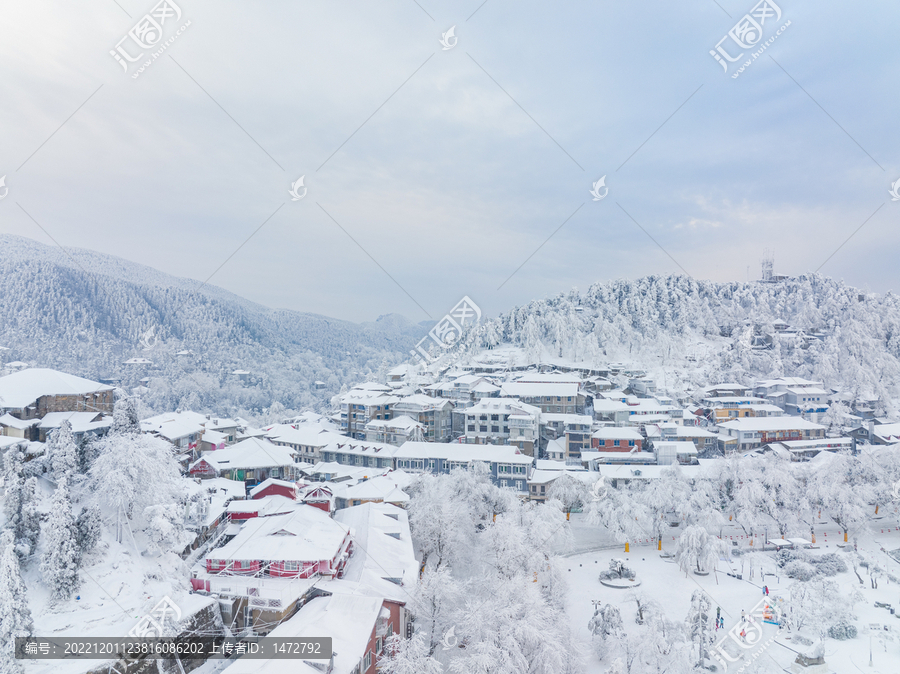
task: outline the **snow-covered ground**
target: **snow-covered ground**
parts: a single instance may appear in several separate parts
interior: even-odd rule
[[[764,582],[757,568],[751,580],[747,555],[736,556],[731,562],[720,560],[716,574],[706,576],[686,575],[672,559],[663,559],[653,543],[631,545],[630,553],[584,521],[584,515],[572,514],[571,525],[576,553],[563,558],[563,571],[568,582],[567,611],[573,631],[587,652],[585,674],[605,674],[616,656],[612,653],[600,661],[590,648],[591,638],[588,624],[594,612],[593,601],[619,606],[627,632],[636,633],[637,599],[654,601],[660,605],[669,620],[684,620],[688,613],[692,592],[701,588],[721,611],[726,626],[716,634],[717,642],[740,620],[742,609],[748,613],[763,597],[762,586],[768,585],[770,601],[782,596],[788,602],[791,579],[777,575],[766,575]],[[845,553],[837,544],[843,541],[836,526],[825,524],[817,535],[817,544],[811,553],[839,552],[847,557],[848,571],[831,578],[838,583],[843,597],[857,588],[865,599],[852,605],[859,636],[845,641],[825,640],[825,659],[830,671],[839,673],[861,671],[883,674],[896,674],[900,669],[900,621],[886,609],[874,607],[876,602],[893,604],[900,615],[900,586],[882,575],[877,589],[872,588],[865,568],[859,568],[863,581],[861,585],[852,568],[852,542]],[[900,529],[896,518],[885,518],[871,523],[874,534],[859,536],[858,550],[862,557],[882,567],[887,573],[900,577],[900,562],[883,551],[900,549]],[[757,659],[762,671],[788,671],[798,652],[807,649],[773,625],[763,624],[763,642],[776,638]],[[602,586],[597,578],[613,558],[623,558],[636,573],[641,586],[633,589],[616,589]],[[674,552],[677,529],[663,544],[663,552]],[[740,572],[744,558],[742,580],[726,575],[730,570]],[[751,551],[746,538],[738,539],[741,551]],[[746,663],[746,658],[731,665],[727,671],[733,672]],[[772,560],[769,566],[774,569],[774,552],[757,553]],[[872,646],[872,668],[868,668],[870,637]],[[739,535],[733,530],[725,530],[725,537]],[[808,629],[800,633],[815,638]],[[748,657],[756,651],[747,649]]]

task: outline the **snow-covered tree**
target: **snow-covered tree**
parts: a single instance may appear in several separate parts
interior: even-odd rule
[[[115,402],[113,410],[113,418],[109,433],[113,435],[127,435],[140,433],[140,422],[137,407],[137,400],[134,396],[121,395]]]
[[[378,669],[383,674],[442,674],[443,666],[431,656],[425,637],[420,633],[415,633],[410,639],[406,639],[402,635],[396,634],[387,638],[385,642],[385,657],[379,660]]]
[[[17,539],[22,538],[22,509],[24,497],[24,484],[25,480],[22,468],[22,462],[23,456],[17,447],[12,447],[4,454],[4,475],[5,495],[3,504],[6,526],[13,531]]]
[[[714,571],[722,551],[721,542],[716,537],[712,536],[702,527],[692,524],[684,529],[678,539],[675,558],[680,567],[687,575],[691,570],[704,571]]]
[[[22,490],[22,504],[19,528],[20,543],[26,545],[28,550],[26,554],[30,554],[35,550],[40,534],[42,517],[39,508],[39,486],[37,477],[30,477],[26,481]]]
[[[100,453],[92,465],[89,476],[94,502],[106,509],[105,516],[116,524],[117,541],[125,540],[125,530],[134,522],[141,527],[147,524],[143,517],[147,507],[159,505],[167,506],[181,501],[184,489],[178,465],[173,456],[170,444],[159,438],[144,434],[110,434],[97,443]]]
[[[612,644],[621,638],[624,633],[624,626],[619,608],[611,604],[606,604],[601,607],[597,607],[594,614],[588,624],[588,628],[591,632],[595,651],[600,659],[604,658],[609,651]]]
[[[595,524],[600,524],[610,531],[614,538],[619,542],[624,543],[635,540],[646,535],[646,530],[640,523],[642,519],[645,523],[650,519],[634,496],[634,488],[628,483],[614,489],[604,477],[592,489],[590,502],[587,508],[587,522]]]
[[[73,435],[70,422],[66,419],[61,422],[58,429],[52,432],[47,443],[47,451],[54,478],[58,482],[66,477],[70,482],[78,467],[78,448]]]
[[[46,538],[45,549],[41,562],[41,572],[45,582],[51,590],[52,596],[57,599],[68,599],[75,591],[79,585],[78,572],[78,562],[80,555],[77,542],[77,531],[65,477],[57,486],[51,504],[51,511],[46,528]]]
[[[693,490],[677,463],[664,468],[660,473],[659,479],[645,481],[645,483],[632,490],[634,500],[641,506],[635,511],[643,529],[652,535],[660,549],[664,533],[670,528],[666,517],[671,513],[677,516],[686,511]]]
[[[847,622],[852,619],[852,600],[842,595],[838,583],[832,580],[819,577],[809,581],[794,581],[789,588],[790,595],[791,619],[797,629],[810,628],[822,639],[826,637],[830,628],[843,621]]]
[[[591,492],[590,487],[587,483],[574,477],[567,473],[565,473],[551,482],[547,492],[547,500],[557,500],[561,502],[567,521],[572,510],[584,507],[584,504],[589,500]]]
[[[77,540],[80,556],[82,559],[93,551],[96,547],[101,535],[102,520],[99,507],[95,504],[90,504],[82,509],[76,520]]]
[[[711,605],[708,595],[701,590],[695,590],[692,595],[690,609],[686,621],[687,628],[692,643],[696,649],[696,660],[698,666],[702,666],[707,655],[709,647],[715,642],[715,630],[712,624]]]
[[[0,672],[7,674],[22,671],[21,665],[15,658],[14,641],[16,637],[26,637],[31,635],[33,626],[32,619],[26,596],[26,588],[21,576],[18,556],[15,550],[14,533],[7,528],[0,535]]]

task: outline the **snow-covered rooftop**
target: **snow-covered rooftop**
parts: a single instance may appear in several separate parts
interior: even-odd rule
[[[0,408],[13,409],[23,409],[33,403],[42,396],[65,395],[84,395],[113,390],[113,387],[69,374],[46,368],[32,368],[0,377]]]
[[[292,450],[258,438],[249,438],[240,442],[220,450],[204,453],[202,457],[191,465],[191,468],[203,460],[216,470],[245,469],[291,465],[295,464]]]
[[[335,521],[320,509],[306,505],[302,505],[292,513],[250,519],[243,526],[239,534],[223,546],[208,553],[206,559],[231,561],[235,560],[288,561],[311,562],[334,559],[340,551],[349,528]]]

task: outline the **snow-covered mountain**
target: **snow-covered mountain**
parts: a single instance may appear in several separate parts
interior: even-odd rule
[[[33,366],[51,367],[94,379],[118,379],[126,389],[138,385],[143,378],[150,377],[150,390],[141,397],[157,410],[179,407],[236,414],[258,414],[276,401],[290,409],[321,406],[345,384],[364,379],[367,373],[408,358],[408,350],[427,329],[394,314],[360,325],[319,315],[267,308],[213,286],[174,276],[112,256],[75,248],[62,249],[12,235],[0,235],[0,347],[11,349],[0,353],[3,362],[24,361]],[[152,363],[124,364],[135,357]],[[236,370],[250,372],[242,377],[231,374]],[[325,388],[316,389],[315,381],[325,382]]]
[[[884,404],[900,395],[900,298],[895,294],[871,295],[824,276],[807,275],[774,283],[716,283],[672,275],[596,283],[584,295],[575,290],[549,299],[534,301],[484,323],[469,339],[463,358],[475,358],[482,349],[508,343],[521,348],[525,358],[593,362],[627,361],[645,369],[673,391],[727,381],[749,384],[761,377],[794,376],[824,381],[826,385],[845,388],[849,395],[878,397]]]

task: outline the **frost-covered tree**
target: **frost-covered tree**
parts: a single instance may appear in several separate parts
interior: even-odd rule
[[[816,578],[809,581],[794,581],[789,588],[790,595],[791,619],[797,629],[810,628],[822,639],[826,637],[831,627],[839,623],[852,621],[852,600],[842,595],[838,583],[832,580],[821,578]]]
[[[71,479],[78,469],[78,448],[74,439],[71,423],[67,419],[62,421],[58,429],[52,432],[47,443],[47,452],[54,479],[58,482],[66,477],[71,484]]]
[[[383,674],[442,674],[443,666],[429,652],[429,648],[425,638],[421,633],[415,633],[409,640],[398,634],[388,637],[385,642],[385,657],[379,660],[378,669]]]
[[[720,540],[710,534],[702,527],[692,524],[684,529],[678,539],[675,558],[680,567],[687,575],[691,570],[704,571],[714,571],[722,551],[722,546]]]
[[[561,502],[567,521],[571,512],[576,509],[583,508],[585,503],[590,499],[590,485],[583,481],[578,479],[567,473],[565,473],[554,480],[550,485],[547,491],[547,500],[557,500]]]
[[[115,435],[120,435],[135,434],[140,432],[140,422],[137,407],[137,400],[134,396],[121,395],[115,402],[113,410],[113,418],[109,433]]]
[[[51,502],[51,511],[46,528],[45,550],[42,557],[40,570],[43,578],[55,599],[68,599],[79,586],[78,563],[80,556],[77,541],[77,529],[65,477],[58,485]]]
[[[449,662],[449,671],[455,674],[518,674],[523,671],[538,674],[574,674],[581,671],[580,650],[571,635],[563,613],[548,606],[539,588],[523,574],[513,579],[491,578],[492,596],[487,600],[477,595],[468,597],[461,611],[456,634],[465,645]]]
[[[636,488],[627,483],[618,488],[613,488],[604,477],[592,489],[590,502],[587,509],[587,522],[595,524],[599,524],[608,529],[615,539],[622,543],[633,541],[647,534],[647,530],[641,525],[641,521],[646,522],[650,520],[650,516],[646,512],[641,503],[635,498],[634,493]]]
[[[15,637],[26,637],[31,635],[33,626],[32,619],[26,596],[26,588],[21,576],[18,556],[16,552],[13,532],[6,528],[0,535],[0,671],[4,674],[22,671],[21,664],[15,659],[14,644]]]
[[[173,456],[170,444],[159,438],[144,434],[116,434],[110,433],[97,443],[99,453],[90,470],[89,482],[95,503],[106,509],[105,514],[108,520],[116,523],[116,540],[124,541],[125,531],[133,522],[143,528],[147,523],[143,516],[147,507],[160,505],[168,506],[181,501],[184,489],[178,465]]]
[[[612,644],[621,638],[624,633],[624,626],[619,608],[611,604],[606,604],[601,607],[597,607],[594,614],[588,624],[588,628],[591,632],[595,651],[601,660],[606,656],[610,649]]]
[[[696,661],[698,666],[702,666],[707,656],[709,647],[715,642],[715,630],[712,624],[711,605],[708,595],[701,590],[695,590],[692,595],[690,609],[686,621],[686,625],[692,643],[696,649]]]
[[[3,504],[6,526],[13,531],[17,539],[22,537],[22,509],[24,497],[24,484],[25,480],[22,468],[22,462],[23,456],[17,447],[12,447],[4,454],[4,475],[5,495]]]
[[[686,511],[693,490],[677,463],[664,468],[660,473],[659,479],[647,481],[633,490],[633,498],[641,507],[635,511],[644,530],[652,535],[660,550],[664,533],[670,528],[666,518],[670,513],[677,516]]]
[[[20,524],[18,533],[20,537],[20,542],[26,545],[28,550],[27,555],[31,554],[35,549],[40,535],[42,517],[39,508],[39,486],[37,477],[30,477],[26,481],[22,490],[22,503]]]
[[[100,539],[102,531],[102,521],[99,507],[94,503],[84,507],[76,519],[77,539],[80,557],[83,558],[91,553],[96,547]]]

